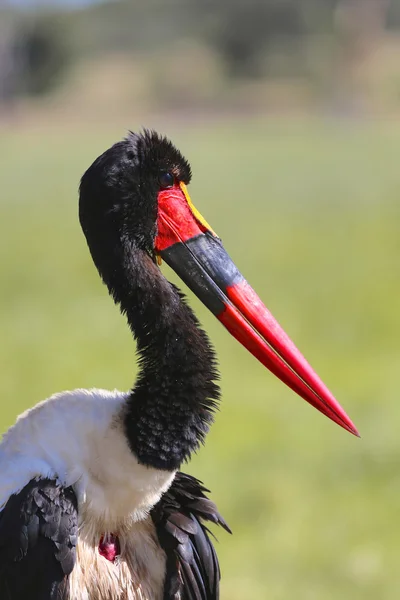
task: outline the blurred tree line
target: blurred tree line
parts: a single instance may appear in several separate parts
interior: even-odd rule
[[[270,77],[319,77],[324,81],[323,72],[326,67],[335,86],[339,80],[346,95],[351,94],[352,81],[359,65],[373,49],[383,32],[400,28],[400,0],[169,0],[114,0],[79,9],[69,10],[42,9],[30,12],[13,9],[5,4],[0,4],[0,98],[5,102],[22,95],[33,95],[48,92],[68,73],[68,68],[85,59],[100,59],[111,52],[139,56],[161,53],[181,40],[193,40],[212,51],[221,63],[223,76],[228,81],[258,80]],[[166,63],[163,68],[173,70],[175,65]]]

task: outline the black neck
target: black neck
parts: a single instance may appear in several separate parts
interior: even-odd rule
[[[125,314],[138,346],[140,370],[136,384],[128,400],[124,420],[126,434],[131,448],[141,463],[160,469],[171,470],[178,468],[200,445],[208,431],[219,396],[219,389],[215,381],[218,377],[214,352],[206,335],[178,289],[167,281],[149,256],[144,252],[129,246],[128,242],[123,246],[120,272],[114,269],[107,283],[111,293]]]

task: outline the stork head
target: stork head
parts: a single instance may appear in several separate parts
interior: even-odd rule
[[[114,145],[97,159],[83,176],[80,189],[80,221],[95,263],[103,279],[108,280],[118,264],[124,261],[122,246],[137,257],[144,256],[156,263],[165,260],[235,338],[239,341],[267,368],[301,397],[343,428],[356,435],[357,430],[351,420],[241,274],[225,250],[220,239],[193,205],[187,189],[191,176],[191,166],[170,141],[154,132],[145,131],[139,134],[130,133],[125,140]]]

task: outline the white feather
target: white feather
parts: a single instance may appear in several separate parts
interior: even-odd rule
[[[79,389],[55,395],[22,414],[4,436],[0,444],[0,509],[4,506],[11,494],[19,492],[31,479],[45,477],[55,478],[64,486],[72,486],[77,497],[80,527],[78,561],[70,583],[74,589],[89,589],[101,580],[101,572],[91,571],[90,580],[84,581],[78,576],[86,571],[79,568],[79,556],[92,556],[93,569],[97,563],[109,575],[104,598],[109,598],[111,581],[120,581],[119,590],[114,588],[115,598],[157,598],[161,592],[165,566],[165,556],[156,543],[154,528],[148,513],[172,483],[175,473],[159,470],[139,464],[129,447],[123,429],[122,421],[127,394],[116,391]],[[121,583],[121,576],[110,577],[116,567],[98,555],[97,549],[100,536],[108,532],[119,533],[124,563],[120,568],[125,584]],[[144,565],[146,565],[146,581],[141,580],[140,572]],[[80,600],[75,592],[70,598]],[[152,564],[147,564],[149,556],[153,557]],[[148,537],[142,534],[148,530]]]
[[[138,516],[152,507],[172,482],[175,473],[159,470],[139,464],[129,447],[122,426],[122,417],[127,394],[96,389],[88,390],[80,389],[57,394],[20,415],[15,425],[6,432],[0,444],[0,509],[12,494],[19,491],[34,477],[55,477],[66,486],[72,485],[78,497],[79,503],[88,505],[92,514],[102,519],[118,519]]]

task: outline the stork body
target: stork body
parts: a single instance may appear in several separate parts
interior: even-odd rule
[[[157,530],[160,520],[149,513],[174,480],[175,473],[147,467],[138,463],[125,441],[122,415],[128,398],[127,394],[97,390],[77,390],[56,395],[23,414],[5,436],[1,448],[0,461],[2,505],[6,505],[0,524],[1,546],[0,588],[3,598],[8,598],[6,589],[13,585],[9,581],[11,564],[20,574],[15,579],[17,598],[54,598],[50,591],[56,575],[62,589],[62,598],[78,600],[108,600],[112,598],[127,600],[163,598],[167,554],[160,545]],[[31,496],[34,509],[22,515],[28,519],[16,529],[11,529],[22,503],[7,506],[7,499],[15,492],[23,499]],[[26,556],[20,561],[9,560],[22,535],[27,538]],[[30,560],[36,576],[29,581],[24,582],[24,568]],[[59,557],[57,545],[61,533],[65,547]],[[67,584],[63,579],[74,564]],[[193,479],[194,491],[200,492],[199,484]],[[48,569],[53,560],[56,574]],[[50,528],[50,536],[44,529],[42,522]],[[183,480],[181,474],[174,485]],[[7,570],[3,565],[8,556]]]
[[[93,260],[114,301],[119,305],[137,342],[140,370],[132,391],[77,390],[56,395],[23,414],[4,436],[0,448],[0,600],[213,600],[219,598],[219,564],[205,524],[208,520],[229,529],[199,481],[178,471],[204,441],[219,400],[215,355],[208,339],[179,290],[163,277],[157,265],[157,257],[166,260],[237,339],[293,390],[352,433],[357,430],[275,321],[233,264],[215,234],[192,205],[185,186],[190,180],[190,166],[176,148],[155,133],[145,132],[139,135],[132,134],[99,157],[83,176],[80,189],[80,220]]]
[[[61,579],[63,567],[73,561],[76,547],[77,559],[68,582],[69,591],[65,590],[65,597],[78,600],[89,598],[107,599],[112,598],[159,598],[163,585],[165,565],[165,554],[157,544],[157,534],[148,510],[160,500],[161,493],[167,490],[173,479],[173,473],[149,468],[139,464],[123,439],[121,412],[126,401],[126,395],[98,390],[77,390],[55,396],[22,415],[3,440],[0,458],[2,505],[14,491],[24,490],[27,482],[38,510],[44,520],[50,518],[50,526],[57,526],[62,514],[68,514],[64,532],[66,543],[65,556],[59,561]],[[100,540],[112,534],[117,535],[124,558],[118,565],[99,554]],[[8,528],[6,513],[1,520],[0,531]],[[65,502],[58,515],[53,509],[61,500]],[[51,559],[57,555],[55,546],[44,559]],[[36,554],[34,543],[31,549],[28,532],[28,550]],[[56,489],[58,493],[53,501],[51,495]],[[11,546],[2,548],[3,556]],[[38,563],[35,568],[47,567]],[[79,521],[79,538],[77,529]]]

